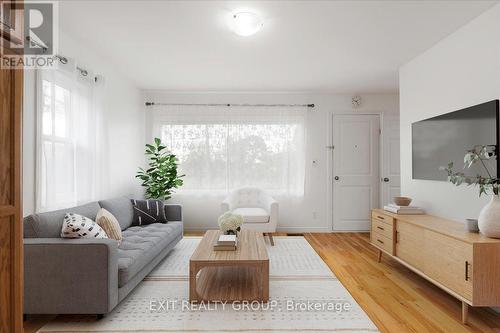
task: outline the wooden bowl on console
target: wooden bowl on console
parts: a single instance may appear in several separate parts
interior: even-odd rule
[[[393,200],[394,203],[399,206],[407,206],[411,204],[412,198],[406,197],[394,197]]]

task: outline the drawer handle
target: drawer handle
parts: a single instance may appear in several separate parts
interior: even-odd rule
[[[386,230],[382,227],[378,226],[376,227],[381,230]]]
[[[469,265],[468,261],[465,261],[465,281],[469,281],[470,277],[469,276],[469,267],[470,263]]]
[[[384,220],[385,220],[385,218],[381,216],[378,216],[377,214],[377,218]]]
[[[384,244],[384,242],[382,240],[378,239],[377,240],[378,242],[382,244]]]

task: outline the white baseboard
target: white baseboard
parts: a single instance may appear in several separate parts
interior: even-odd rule
[[[336,233],[370,233],[370,230],[334,230],[331,232]]]
[[[277,232],[290,233],[347,233],[354,232],[363,233],[367,233],[370,231],[344,231],[346,230],[339,231],[335,231],[328,228],[322,227],[315,227],[311,228],[303,227],[280,227],[282,228],[277,228]],[[209,230],[217,230],[217,228],[191,227],[186,227],[183,231],[190,232],[203,232]]]
[[[321,227],[278,227],[276,232],[294,233],[319,232],[326,233],[331,232],[331,228]]]

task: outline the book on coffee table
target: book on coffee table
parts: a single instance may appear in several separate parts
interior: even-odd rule
[[[237,241],[237,239],[236,235],[220,235],[217,243],[221,245],[236,245]]]
[[[213,250],[218,251],[232,251],[236,250],[237,244],[237,239],[236,235],[220,235],[214,244]]]
[[[214,245],[213,250],[216,251],[234,251],[236,250],[236,246],[232,246],[224,245],[226,246],[218,245]]]

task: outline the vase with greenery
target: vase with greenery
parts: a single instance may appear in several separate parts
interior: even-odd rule
[[[159,138],[155,138],[153,144],[146,144],[145,154],[148,159],[148,167],[145,171],[143,168],[139,168],[136,178],[139,178],[142,182],[141,186],[145,187],[145,194],[146,198],[151,199],[168,200],[175,189],[183,185],[183,181],[182,179],[185,175],[179,175],[177,170],[178,164],[178,160],[176,156],[168,151]]]
[[[479,197],[483,194],[491,195],[491,200],[481,211],[478,220],[478,224],[480,231],[488,237],[500,238],[500,199],[499,194],[500,182],[499,178],[492,174],[487,165],[489,161],[496,158],[496,145],[478,145],[467,151],[464,157],[464,165],[463,169],[469,169],[474,165],[479,165],[486,172],[482,175],[468,175],[463,171],[454,171],[452,161],[445,167],[439,168],[447,172],[449,181],[457,186],[464,184],[471,186],[479,186]]]

